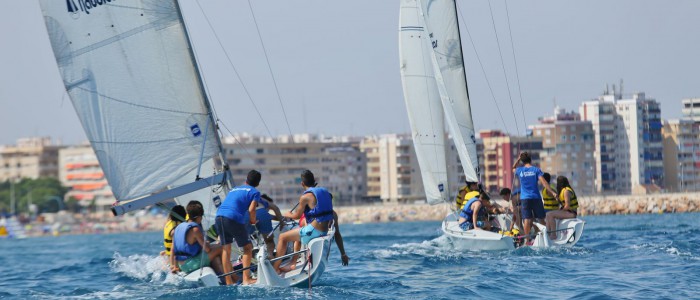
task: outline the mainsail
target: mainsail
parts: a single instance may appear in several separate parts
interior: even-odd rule
[[[438,84],[448,126],[460,159],[467,181],[479,182],[478,170],[479,166],[476,148],[476,141],[465,72],[458,23],[456,2],[452,0],[418,0],[421,4],[424,18],[431,42],[435,73]]]
[[[427,32],[424,27],[421,15],[421,9],[416,0],[401,0],[399,47],[402,80],[404,96],[412,131],[413,142],[421,173],[428,204],[436,204],[447,200],[449,193],[447,176],[445,150],[445,139],[443,110],[436,81],[434,76]]]
[[[199,175],[206,177],[216,173],[216,163],[224,159],[222,149],[207,98],[204,92],[177,0],[103,0],[95,1],[73,0],[40,0],[48,33],[63,81],[79,118],[117,200],[130,200],[154,194],[161,196],[147,198],[152,201],[134,201],[125,203],[116,213],[121,213],[192,192],[213,185],[222,184],[231,177],[221,175],[196,181]],[[184,203],[195,199],[201,201],[207,209],[212,207],[214,196],[210,190],[182,198]]]
[[[445,193],[448,193],[445,152],[445,120],[449,129],[460,159],[467,181],[479,182],[476,143],[463,61],[457,18],[456,4],[454,0],[401,0],[400,32],[399,39],[402,80],[406,104],[413,134],[414,142],[428,201],[432,204],[447,199]],[[437,186],[444,187],[444,190],[437,191]]]

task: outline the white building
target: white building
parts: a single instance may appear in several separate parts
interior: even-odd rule
[[[700,98],[687,98],[682,100],[682,102],[683,106],[682,111],[684,118],[688,118],[693,120],[696,122],[700,122]]]
[[[20,178],[27,178],[36,179],[40,177],[58,177],[58,151],[62,146],[52,144],[51,138],[47,137],[36,137],[34,138],[24,138],[18,139],[16,145],[12,145],[0,146],[0,181],[13,180],[17,180]]]
[[[622,94],[616,91],[611,92],[607,91],[597,99],[583,102],[580,108],[581,119],[591,122],[595,133],[596,185],[599,192],[619,194],[640,193],[663,186],[663,148],[661,132],[661,124],[659,103],[655,99],[647,98],[644,93],[636,93],[628,98],[623,98]]]

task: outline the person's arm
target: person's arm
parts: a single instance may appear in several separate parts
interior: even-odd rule
[[[257,223],[256,214],[256,210],[258,202],[256,201],[251,201],[248,210],[250,217],[250,224],[255,224]]]
[[[197,243],[198,243],[202,246],[204,251],[207,253],[210,251],[209,243],[205,241],[203,231],[198,227],[192,227],[191,232],[194,236]]]
[[[334,238],[337,246],[340,252],[341,256],[342,265],[346,267],[349,263],[349,258],[346,253],[344,247],[342,236],[340,232],[338,218],[337,214],[334,210],[333,212],[334,222],[335,231]]]
[[[283,221],[284,218],[282,213],[281,212],[281,211],[277,205],[273,203],[269,203],[269,209],[272,209],[275,215],[276,220],[279,221]]]
[[[174,249],[174,242],[173,240],[173,245],[171,246],[170,255],[170,268],[172,273],[176,273],[180,270],[176,260],[176,257]]]
[[[519,164],[521,159],[519,154],[517,161],[516,159],[512,167],[513,173],[515,173],[517,169],[518,165]]]
[[[304,194],[300,197],[299,204],[296,210],[289,212],[285,212],[284,215],[286,217],[297,220],[300,219],[303,213],[304,209],[313,198],[313,194],[309,193],[305,193],[307,194]]]
[[[545,187],[545,188],[552,196],[557,197],[557,195],[556,193],[546,181],[543,176],[539,176],[538,179],[541,185]]]

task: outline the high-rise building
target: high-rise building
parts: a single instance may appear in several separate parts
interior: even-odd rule
[[[319,185],[328,188],[334,197],[334,205],[349,205],[359,203],[367,198],[367,182],[366,157],[364,153],[359,150],[359,139],[343,137],[326,137],[307,134],[299,134],[292,137],[286,136],[271,138],[243,135],[224,138],[224,147],[227,152],[227,160],[236,185],[244,183],[248,172],[252,169],[260,171],[262,175],[262,180],[259,187],[260,192],[269,194],[278,204],[287,205],[292,205],[297,202],[302,192],[300,175],[306,168],[313,172]]]
[[[425,200],[425,195],[420,170],[413,145],[410,135],[406,135],[388,134],[377,137],[369,137],[364,139],[361,143],[360,148],[374,159],[370,167],[368,163],[368,172],[367,176],[368,180],[373,180],[373,187],[379,186],[379,198],[385,203],[404,203]],[[372,196],[377,194],[375,189]]]
[[[70,188],[64,197],[66,201],[71,198],[78,200],[81,205],[87,206],[93,203],[99,208],[103,209],[112,205],[116,200],[112,193],[111,188],[107,182],[93,149],[89,144],[85,144],[64,148],[59,151],[59,179],[64,186]]]
[[[512,166],[522,152],[529,152],[532,158],[532,164],[540,167],[541,161],[541,152],[543,149],[542,137],[527,136],[523,137],[515,136],[509,136],[498,130],[481,130],[479,134],[483,144],[483,151],[478,153],[479,157],[481,173],[483,179],[482,183],[485,189],[492,194],[497,193],[504,187],[519,187],[519,182],[514,180]]]
[[[664,151],[663,155],[664,169],[664,179],[665,187],[668,191],[675,192],[697,191],[700,187],[700,124],[690,119],[676,119],[674,120],[665,120],[663,128],[663,141]]]
[[[23,138],[17,140],[17,145],[7,146],[0,146],[0,181],[12,180],[16,180],[20,178],[27,178],[36,179],[40,177],[58,177],[58,151],[63,146],[57,145],[53,145],[50,137],[37,137],[35,138]]]
[[[684,118],[692,119],[696,122],[700,122],[700,98],[687,98],[682,100],[682,104],[683,106],[682,111]]]
[[[646,97],[644,93],[635,93],[629,98],[623,98],[622,94],[613,88],[613,93],[607,91],[597,99],[583,102],[580,108],[580,112],[582,120],[591,122],[595,136],[595,144],[594,155],[596,166],[596,185],[598,192],[618,194],[645,193],[663,186],[663,148],[661,132],[661,124],[659,103],[655,100]]]
[[[595,161],[593,157],[594,141],[594,132],[590,121],[581,121],[579,113],[569,112],[559,108],[555,108],[554,116],[539,118],[539,124],[529,126],[529,129],[535,137],[541,137],[543,149],[540,156],[540,169],[552,175],[552,184],[557,176],[566,176],[579,195],[591,194],[596,191],[594,183],[595,179]]]

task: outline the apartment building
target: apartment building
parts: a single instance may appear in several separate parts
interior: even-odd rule
[[[673,120],[665,120],[662,128],[664,152],[663,155],[665,189],[671,192],[680,192],[697,191],[700,187],[700,124],[691,119],[677,119]]]
[[[81,205],[86,206],[93,204],[100,208],[105,208],[111,206],[116,200],[100,166],[94,151],[92,147],[88,144],[65,147],[58,152],[59,175],[59,179],[63,186],[70,188],[64,197],[66,201],[71,198],[78,200]]]
[[[229,166],[233,175],[234,184],[244,184],[248,172],[252,169],[256,169],[262,173],[262,180],[258,189],[263,193],[267,193],[278,203],[285,206],[292,205],[297,202],[303,190],[301,186],[300,173],[307,168],[313,172],[319,185],[327,188],[334,195],[334,205],[351,205],[361,203],[367,199],[367,185],[366,154],[360,151],[358,138],[338,137],[327,137],[308,134],[300,134],[292,136],[283,136],[274,138],[254,136],[243,134],[224,138],[224,145]]]
[[[40,177],[58,177],[58,151],[63,147],[59,145],[53,145],[50,137],[19,138],[16,145],[0,146],[0,181],[4,181],[12,179],[27,178],[36,179]]]
[[[521,152],[528,151],[531,155],[533,165],[541,166],[541,153],[543,149],[542,137],[530,136],[510,136],[499,130],[482,130],[479,133],[484,148],[478,146],[476,150],[483,149],[482,152],[478,152],[482,177],[482,181],[484,188],[492,194],[497,193],[504,187],[519,187],[519,182],[514,180],[514,175],[511,168]]]
[[[534,137],[542,137],[542,150],[540,156],[540,169],[552,175],[552,184],[557,176],[566,176],[579,195],[592,194],[596,191],[595,186],[595,161],[593,157],[594,141],[594,132],[590,121],[582,121],[579,114],[575,112],[567,112],[563,109],[556,107],[553,116],[539,118],[539,124],[528,126]]]
[[[682,106],[683,104],[682,113],[684,118],[691,119],[696,122],[700,122],[700,98],[687,98],[682,100]]]

